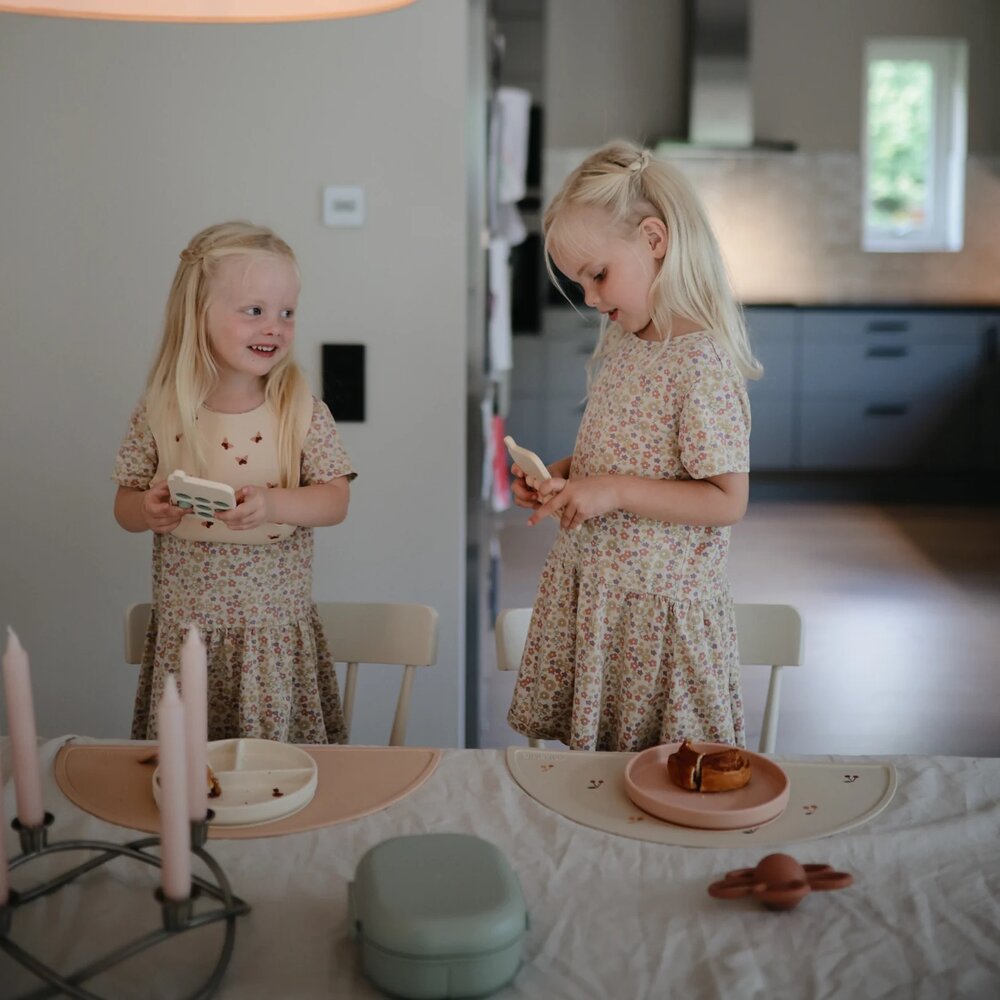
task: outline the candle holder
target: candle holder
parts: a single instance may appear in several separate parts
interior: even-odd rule
[[[0,907],[0,949],[48,985],[22,996],[19,1000],[36,1000],[61,995],[88,1000],[104,1000],[101,996],[86,989],[82,984],[93,977],[130,958],[175,936],[224,920],[226,928],[219,956],[207,979],[187,1000],[206,1000],[216,992],[230,960],[234,944],[236,918],[249,912],[251,906],[233,894],[227,877],[217,862],[204,848],[213,812],[209,811],[204,821],[191,821],[191,852],[209,868],[210,880],[193,874],[191,896],[181,900],[166,899],[159,887],[154,894],[162,909],[162,928],[149,932],[65,975],[56,971],[14,942],[11,935],[18,911],[36,899],[53,893],[85,874],[119,858],[131,859],[156,868],[161,867],[161,858],[148,850],[160,844],[160,837],[147,837],[124,844],[95,840],[70,839],[48,844],[48,829],[54,818],[47,812],[43,824],[35,828],[26,828],[15,819],[11,825],[19,834],[23,853],[10,860],[10,870],[47,855],[76,851],[94,851],[96,856],[29,889],[10,893],[8,902]],[[203,898],[209,898],[217,903],[207,909],[194,905]]]

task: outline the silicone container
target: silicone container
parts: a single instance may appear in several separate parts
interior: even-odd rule
[[[397,837],[379,843],[362,856],[348,890],[349,915],[358,938],[363,972],[378,988],[393,996],[416,1000],[488,996],[512,980],[521,963],[523,939],[528,917],[518,880],[503,854],[493,844],[472,835],[447,833]]]

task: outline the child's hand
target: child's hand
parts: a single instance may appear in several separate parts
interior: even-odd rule
[[[537,481],[532,477],[526,477],[522,469],[516,463],[512,465],[511,471],[515,478],[511,485],[514,502],[518,506],[530,509],[536,509],[541,506],[537,491]]]
[[[620,505],[615,476],[605,475],[566,480],[554,478],[540,485],[538,492],[542,504],[528,521],[529,526],[536,524],[543,518],[551,514],[559,519],[561,528],[574,529],[590,519],[617,509]]]
[[[173,532],[190,510],[171,503],[169,487],[165,481],[161,481],[143,492],[141,507],[143,517],[148,528],[155,533],[162,534]]]
[[[216,514],[216,518],[233,530],[249,530],[274,521],[271,511],[271,489],[250,484],[236,491],[237,506],[234,510],[221,511]]]
[[[536,501],[534,505],[537,513],[528,519],[528,524],[532,526],[551,514],[559,521],[559,515],[553,513],[551,508],[545,506],[548,502],[565,488],[570,480],[554,476],[548,480],[537,482],[529,477],[527,481],[533,484]]]

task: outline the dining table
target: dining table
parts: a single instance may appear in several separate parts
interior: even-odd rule
[[[790,780],[791,793],[780,817],[747,829],[702,830],[671,822],[634,805],[627,780],[633,754],[569,752],[564,750],[344,747],[321,748],[318,788],[337,802],[355,793],[337,792],[337,773],[360,794],[412,764],[398,793],[369,799],[355,810],[281,829],[269,824],[214,831],[204,846],[249,910],[235,919],[231,955],[215,995],[224,1000],[300,1000],[382,996],[364,974],[347,896],[360,860],[373,846],[394,837],[434,833],[469,833],[498,847],[517,876],[528,914],[521,965],[496,998],[685,998],[990,998],[1000,997],[1000,758],[930,756],[769,758]],[[47,842],[133,842],[147,832],[153,793],[138,812],[128,813],[149,786],[148,744],[65,735],[39,742],[45,808],[52,816]],[[53,968],[71,971],[101,949],[161,920],[155,867],[114,862],[100,866],[52,892],[9,909],[9,939]],[[95,995],[120,1000],[192,996],[222,948],[224,921],[174,936],[86,982]],[[753,892],[732,899],[709,895],[709,887],[777,852],[851,876],[850,884],[835,891],[811,891],[792,909],[772,910]],[[0,950],[0,998],[42,995],[38,978]],[[22,894],[65,859],[46,855],[11,866],[10,885]],[[93,786],[104,805],[89,806],[83,787],[100,761],[115,763],[139,794],[110,771]],[[20,842],[10,826],[4,831],[7,858],[18,857]],[[13,782],[5,781],[7,820],[16,814]]]

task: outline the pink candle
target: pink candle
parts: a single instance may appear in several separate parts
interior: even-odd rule
[[[187,770],[187,793],[189,816],[192,821],[204,821],[208,809],[207,788],[207,663],[206,651],[196,627],[191,626],[182,647],[180,672],[181,680],[181,694],[184,708],[186,732]]]
[[[7,826],[4,807],[3,782],[0,780],[0,907],[8,903],[10,887],[9,881],[8,860],[6,850],[6,830]],[[0,760],[0,774],[2,774],[2,760]]]
[[[41,827],[44,823],[38,750],[28,657],[12,629],[8,625],[8,641],[3,657],[3,669],[9,733],[17,804],[17,817],[22,826],[29,828]]]
[[[180,699],[175,677],[169,675],[159,704],[157,720],[159,741],[159,802],[161,835],[162,889],[165,897],[172,900],[184,900],[190,896],[191,872],[190,849],[190,830],[186,798],[186,764],[184,707]]]

